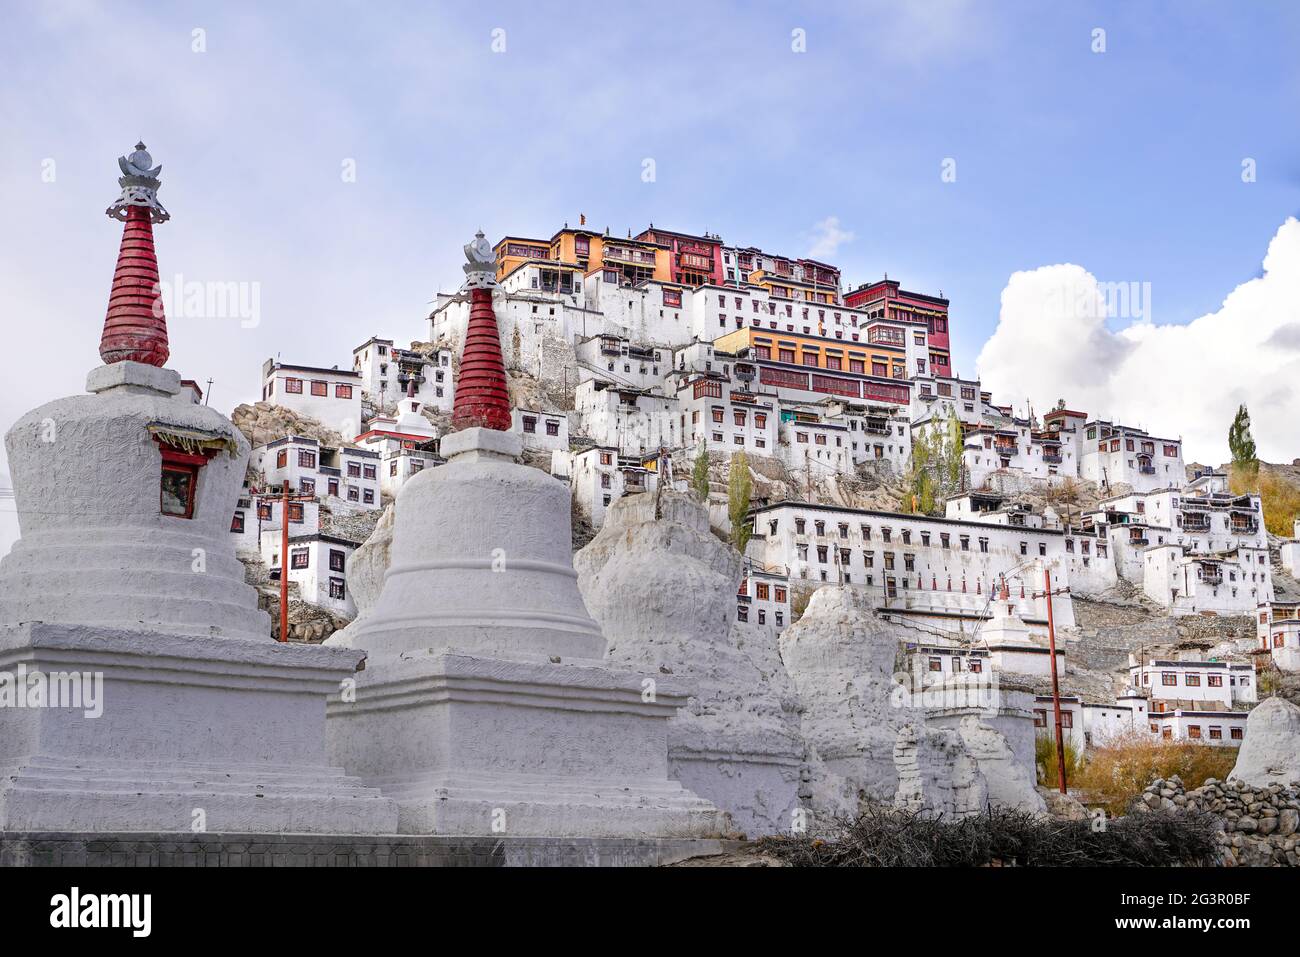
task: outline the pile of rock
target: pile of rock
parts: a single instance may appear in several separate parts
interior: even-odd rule
[[[1223,850],[1223,866],[1300,866],[1300,791],[1280,784],[1253,786],[1239,780],[1219,781],[1211,777],[1199,788],[1187,792],[1179,776],[1175,775],[1167,779],[1158,779],[1145,789],[1133,809],[1138,812],[1161,810],[1205,810],[1221,820],[1221,828],[1218,838]]]

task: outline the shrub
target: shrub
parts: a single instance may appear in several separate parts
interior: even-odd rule
[[[1038,783],[1046,787],[1057,788],[1059,784],[1057,755],[1054,728],[1050,728],[1047,732],[1037,734],[1035,742],[1035,759]],[[1067,787],[1075,786],[1083,765],[1083,756],[1069,735],[1065,735],[1063,740]],[[1049,715],[1049,724],[1053,719]]]
[[[954,822],[933,815],[870,805],[857,817],[836,819],[818,836],[762,838],[760,847],[794,866],[840,867],[871,866],[889,867],[972,866],[1204,866],[1218,863],[1215,818],[1203,812],[1159,812],[1114,819],[1103,829],[1095,829],[1091,820],[1060,821],[1020,811],[989,808],[984,813]]]
[[[1188,790],[1200,787],[1208,777],[1226,780],[1236,762],[1238,748],[1183,741],[1163,741],[1138,732],[1130,732],[1093,749],[1081,770],[1075,775],[1073,783],[1090,795],[1090,803],[1099,803],[1111,814],[1122,814],[1152,780],[1177,775]]]

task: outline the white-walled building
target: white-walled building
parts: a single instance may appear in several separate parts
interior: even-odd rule
[[[731,453],[742,451],[750,455],[779,455],[778,411],[772,396],[748,391],[744,382],[736,382],[717,372],[680,380],[677,396],[678,433],[684,438],[680,445],[694,450],[704,443],[711,452]]]
[[[512,431],[520,435],[525,448],[543,451],[553,451],[559,449],[568,449],[569,445],[568,419],[565,413],[550,413],[524,408],[517,407],[512,410]]]
[[[1082,528],[1106,534],[1118,573],[1174,615],[1201,614],[1254,614],[1256,606],[1273,598],[1271,570],[1260,499],[1252,494],[1238,496],[1207,490],[1192,495],[1176,487],[1121,495],[1102,501],[1098,508],[1082,515]]]
[[[845,584],[865,588],[877,596],[878,606],[938,628],[971,633],[988,618],[991,593],[1005,575],[1019,614],[1036,634],[1046,633],[1046,605],[1033,597],[1047,567],[1053,571],[1053,586],[1070,586],[1061,530],[1023,528],[900,513],[861,510],[783,501],[752,510],[754,536],[749,551],[767,567],[786,567],[793,588],[803,582]],[[1073,626],[1073,607],[1067,598],[1053,604],[1057,627]]]
[[[569,483],[576,505],[586,514],[593,526],[599,528],[603,523],[606,511],[613,501],[623,495],[652,491],[658,486],[658,455],[640,456],[623,456],[616,448],[597,446],[580,451],[557,450],[552,453],[551,475]]]
[[[820,420],[809,414],[783,412],[781,417],[778,455],[792,472],[804,475],[807,480],[824,478],[827,474],[851,475],[855,468],[850,441],[850,431],[846,423]]]
[[[616,335],[606,334],[582,340],[574,347],[578,365],[578,381],[583,382],[594,378],[616,385],[645,390],[658,389],[662,391],[668,374],[672,371],[673,352],[669,347],[637,344]]]
[[[1157,658],[1146,662],[1130,655],[1129,684],[1135,690],[1150,696],[1154,710],[1162,710],[1154,705],[1158,702],[1185,702],[1217,706],[1215,710],[1228,710],[1234,705],[1258,701],[1252,664],[1213,660]]]
[[[1165,712],[1152,711],[1147,717],[1150,732],[1165,741],[1184,741],[1215,746],[1240,747],[1244,741],[1248,712],[1242,711],[1225,711],[1179,709]]]
[[[1107,489],[1122,483],[1139,492],[1170,488],[1181,488],[1186,481],[1181,439],[1156,438],[1143,430],[1094,419],[1078,427],[1081,446],[1079,476]]]
[[[360,432],[362,423],[361,391],[362,379],[359,372],[286,364],[269,358],[262,367],[262,400],[316,419],[329,428],[339,432],[343,439],[350,441]]]
[[[295,493],[335,497],[361,508],[371,509],[381,507],[377,456],[368,450],[350,447],[334,448],[322,445],[316,439],[299,436],[287,436],[254,450],[252,460],[261,477],[261,489],[279,487],[287,482]]]
[[[1296,518],[1293,524],[1292,538],[1281,543],[1279,550],[1281,564],[1288,573],[1295,577],[1300,577],[1300,518]]]
[[[392,340],[372,337],[353,349],[353,369],[361,375],[361,390],[381,412],[391,411],[402,398],[414,397],[424,405],[446,412],[451,410],[454,402],[453,356],[449,348],[440,348],[428,353],[396,348]]]
[[[296,533],[291,530],[289,542],[289,581],[298,584],[300,598],[307,603],[328,609],[339,615],[350,618],[356,616],[356,607],[347,589],[345,572],[347,559],[355,550],[356,544],[343,539],[317,533]],[[277,535],[263,535],[261,548],[264,561],[271,570],[272,579],[278,580],[281,573],[281,537]]]
[[[1257,634],[1260,648],[1268,650],[1275,665],[1283,671],[1300,671],[1300,602],[1285,602],[1274,601],[1260,605],[1257,614]]]
[[[790,622],[789,585],[787,576],[777,571],[762,569],[752,563],[746,563],[750,566],[746,577],[741,581],[737,594],[737,621],[764,628],[772,637],[778,636]]]
[[[683,445],[678,431],[677,398],[643,390],[620,387],[592,379],[579,385],[575,393],[575,408],[583,433],[599,446],[621,450],[621,454],[638,454],[663,448],[677,448]]]
[[[395,497],[405,481],[425,468],[443,463],[438,454],[439,437],[437,430],[429,420],[419,412],[420,402],[410,398],[399,401],[397,417],[377,417],[371,420],[367,431],[358,437],[358,442],[374,459],[383,492]]]

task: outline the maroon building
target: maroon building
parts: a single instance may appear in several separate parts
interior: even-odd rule
[[[901,290],[899,282],[886,278],[876,282],[861,285],[844,296],[845,304],[853,308],[864,310],[874,317],[926,323],[928,331],[927,339],[930,371],[934,376],[953,377],[949,333],[949,299]]]

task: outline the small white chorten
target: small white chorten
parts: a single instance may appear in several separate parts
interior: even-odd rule
[[[402,833],[572,837],[702,837],[717,833],[718,810],[668,777],[667,721],[687,700],[688,690],[672,679],[613,670],[602,660],[607,643],[582,602],[572,561],[570,495],[566,486],[537,469],[518,465],[521,438],[509,432],[510,414],[492,297],[492,254],[481,237],[467,249],[472,308],[453,420],[461,430],[441,439],[447,464],[419,473],[398,494],[389,567],[376,605],[336,640],[367,649],[367,665],[357,677],[355,701],[331,698],[326,731],[330,758],[398,802]]]
[[[177,372],[162,367],[169,354],[151,226],[169,218],[156,199],[158,171],[142,144],[121,161],[123,195],[107,212],[126,223],[100,348],[105,364],[89,373],[86,394],[55,400],[23,416],[5,435],[22,537],[0,564],[0,832],[192,832],[199,824],[208,832],[393,833],[397,811],[392,803],[326,763],[324,743],[325,696],[353,674],[362,655],[348,650],[275,643],[227,532],[245,472],[249,444],[225,416],[194,401]]]

